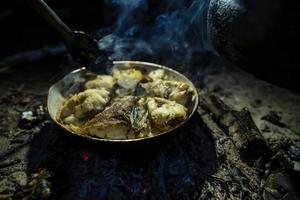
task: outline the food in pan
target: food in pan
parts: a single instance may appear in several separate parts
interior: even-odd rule
[[[87,89],[104,89],[108,91],[112,91],[113,88],[116,83],[116,79],[113,77],[109,75],[99,75],[95,77],[97,78],[88,81],[84,84],[84,88]]]
[[[72,96],[66,101],[65,102],[60,114],[59,118],[63,120],[65,124],[66,123],[69,124],[73,123],[77,124],[78,123],[80,119],[84,118],[90,114],[95,113],[102,111],[105,107],[105,106],[109,101],[110,97],[109,96],[109,92],[103,88],[99,89],[88,89],[78,93]]]
[[[134,90],[137,84],[143,79],[143,75],[142,75],[141,71],[134,69],[130,68],[132,69],[118,70],[113,70],[113,76],[117,81],[118,85],[123,88],[129,90]]]
[[[194,100],[195,95],[189,84],[175,80],[168,76],[164,69],[159,69],[151,71],[142,71],[137,68],[126,68],[124,69],[114,69],[111,75],[97,75],[84,81],[80,90],[70,95],[68,94],[60,110],[57,115],[57,120],[66,127],[74,132],[99,138],[120,139],[127,139],[147,137],[172,129],[188,118],[190,111],[189,106]]]
[[[171,128],[182,121],[184,121],[187,117],[187,108],[184,106],[174,101],[167,100],[163,98],[153,97],[155,98],[149,97],[146,98],[146,99],[148,111],[149,111],[151,121],[153,126],[154,126],[162,130],[167,130]]]
[[[186,83],[174,81],[164,80],[153,80],[155,81],[145,83],[140,85],[145,89],[145,90],[148,96],[149,95],[155,97],[159,97],[174,101],[183,105],[185,105],[190,98],[192,97],[193,93],[188,84]]]
[[[131,125],[130,117],[131,113],[137,102],[137,97],[131,96],[125,96],[118,101],[107,107],[104,111],[99,113],[85,124],[84,124],[82,128],[84,133],[97,137],[105,138],[105,137],[113,139],[125,139],[133,132]]]

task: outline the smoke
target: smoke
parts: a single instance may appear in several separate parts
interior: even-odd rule
[[[159,1],[149,0],[108,0],[107,3],[116,7],[118,11],[118,16],[116,22],[110,27],[112,31],[111,34],[105,36],[99,40],[99,47],[110,52],[112,60],[138,60],[154,62],[171,66],[178,66],[190,63],[195,51],[203,52],[204,51],[214,52],[211,44],[208,40],[206,18],[209,0],[163,0]]]

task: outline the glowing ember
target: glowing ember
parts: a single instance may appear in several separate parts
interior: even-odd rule
[[[84,152],[82,156],[82,160],[84,161],[88,161],[90,157],[90,156],[88,152]]]
[[[148,192],[148,188],[146,187],[145,187],[142,192],[144,193],[144,194]]]

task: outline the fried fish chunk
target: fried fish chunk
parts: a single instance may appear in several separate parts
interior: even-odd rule
[[[131,96],[125,96],[118,101],[114,103],[102,112],[98,114],[92,119],[87,122],[83,127],[84,132],[90,135],[101,138],[120,139],[126,139],[131,132],[132,128],[130,118],[131,113],[133,109],[137,102],[137,97]]]
[[[161,98],[156,97],[152,98],[153,97],[147,97],[146,99],[148,111],[149,111],[151,120],[153,126],[162,130],[167,130],[171,129],[174,125],[179,123],[183,121],[187,118],[187,108],[182,105],[175,102],[176,101],[171,101]]]
[[[177,81],[163,80],[157,79],[152,82],[148,82],[140,85],[145,89],[146,94],[153,97],[159,97],[175,101],[183,105],[186,105],[188,101],[192,99],[193,92],[190,87],[189,84]]]
[[[141,71],[137,70],[133,68],[129,68],[131,69],[117,70],[118,69],[113,70],[113,77],[117,79],[117,84],[121,87],[127,90],[134,90],[138,83],[143,79],[143,75],[142,75]]]
[[[150,72],[149,72],[148,76],[151,80],[155,81],[154,80],[160,79],[164,79],[166,77],[165,70],[161,69],[156,69],[158,70],[154,70]]]
[[[146,98],[143,98],[139,99],[136,105],[133,109],[130,116],[131,124],[133,130],[134,135],[129,135],[133,138],[137,137],[141,137],[152,136],[153,134],[151,129],[151,125],[149,117],[149,111],[148,113]]]
[[[103,88],[107,90],[108,91],[112,91],[113,88],[116,83],[116,79],[113,77],[109,75],[96,75],[98,76],[94,79],[88,81],[84,84],[84,88],[87,89],[101,89]]]
[[[108,103],[110,98],[109,96],[109,92],[106,90],[102,88],[103,89],[89,89],[74,95],[67,100],[63,105],[58,118],[62,120],[64,123],[69,124],[73,123],[77,124],[79,120],[92,112],[95,113],[102,111],[107,103]]]

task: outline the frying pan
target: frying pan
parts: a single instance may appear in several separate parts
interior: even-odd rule
[[[129,143],[138,142],[142,141],[155,139],[164,135],[168,135],[175,132],[179,127],[181,127],[189,121],[196,112],[198,104],[199,99],[196,87],[194,85],[190,80],[180,73],[170,68],[160,65],[146,62],[134,61],[116,61],[113,62],[115,70],[116,69],[135,68],[147,73],[153,70],[163,69],[170,80],[174,80],[186,83],[190,86],[194,94],[193,100],[191,104],[187,106],[189,111],[189,115],[187,119],[173,127],[169,130],[160,132],[160,133],[152,136],[140,138],[128,139],[119,139],[101,138],[95,137],[88,135],[83,135],[75,132],[57,120],[56,116],[62,106],[63,103],[66,99],[66,91],[79,80],[85,80],[85,74],[91,72],[84,67],[75,70],[66,75],[66,76],[52,85],[49,90],[47,102],[48,111],[53,121],[69,133],[75,135],[97,141],[115,143]]]
[[[198,103],[198,97],[196,88],[190,80],[180,73],[170,68],[160,65],[151,63],[136,61],[117,61],[113,62],[109,60],[106,53],[100,50],[97,43],[97,40],[82,31],[74,31],[69,28],[55,13],[43,0],[28,0],[31,6],[60,34],[74,60],[78,62],[82,66],[86,66],[73,71],[68,74],[62,79],[53,84],[50,88],[48,94],[47,105],[50,116],[54,122],[64,129],[68,133],[85,138],[97,141],[116,143],[130,143],[159,138],[164,135],[168,135],[184,125],[195,113]],[[166,131],[161,132],[152,136],[140,138],[128,139],[121,139],[99,138],[88,135],[83,135],[75,132],[57,120],[57,115],[63,104],[66,99],[66,91],[79,80],[84,80],[86,76],[85,75],[92,72],[104,71],[100,69],[111,68],[113,67],[118,69],[131,68],[139,69],[145,73],[158,69],[164,69],[166,74],[170,80],[180,81],[188,84],[194,93],[194,97],[192,103],[188,105],[189,115],[186,120]],[[102,62],[97,62],[101,57]]]

